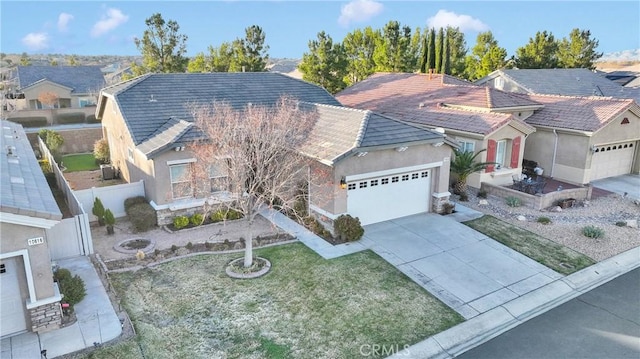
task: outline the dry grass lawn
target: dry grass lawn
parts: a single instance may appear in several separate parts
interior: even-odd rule
[[[261,249],[255,252],[273,262],[271,272],[262,278],[250,280],[233,280],[224,274],[225,263],[239,255],[204,255],[171,262],[152,269],[113,275],[112,279],[134,324],[139,337],[114,347],[101,349],[91,354],[91,358],[349,358],[362,357],[360,346],[378,344],[403,348],[460,323],[464,319],[372,252],[368,251],[332,260],[324,260],[301,243],[285,245]]]

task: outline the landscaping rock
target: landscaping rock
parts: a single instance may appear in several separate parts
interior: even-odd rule
[[[638,228],[638,224],[636,219],[628,219],[630,220],[626,220],[626,226],[632,228]]]
[[[518,221],[525,221],[527,220],[525,216],[521,215],[518,215],[517,218]]]
[[[488,205],[488,201],[485,199],[480,199],[478,203],[478,205]]]
[[[562,208],[559,206],[557,206],[553,208],[552,211],[555,212],[562,212]]]
[[[242,242],[238,241],[239,242],[235,242],[234,246],[233,244],[233,249],[237,250],[245,248],[244,247],[244,246]]]

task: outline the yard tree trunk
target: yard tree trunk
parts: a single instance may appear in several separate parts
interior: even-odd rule
[[[246,268],[250,267],[253,262],[253,252],[252,233],[253,215],[247,215],[248,224],[247,225],[247,237],[245,240],[244,266]]]

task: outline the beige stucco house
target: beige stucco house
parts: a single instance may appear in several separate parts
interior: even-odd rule
[[[202,104],[223,101],[236,108],[243,108],[248,105],[274,105],[283,95],[296,100],[317,112],[317,121],[304,147],[299,150],[315,161],[313,165],[331,173],[326,183],[311,195],[311,211],[328,223],[341,214],[348,213],[360,218],[362,223],[367,224],[416,213],[438,210],[449,197],[448,187],[449,161],[452,143],[440,133],[404,123],[372,112],[345,108],[325,90],[315,85],[277,73],[212,73],[208,74],[150,74],[103,89],[98,103],[97,116],[102,122],[104,137],[109,141],[112,164],[126,181],[144,181],[146,197],[157,211],[159,224],[169,223],[176,215],[193,212],[203,205],[205,198],[199,198],[194,189],[195,183],[181,181],[191,170],[196,157],[188,151],[188,145],[202,135],[195,126],[188,105],[196,103]],[[212,181],[224,177],[224,173],[211,171]],[[224,190],[212,189],[224,199]]]
[[[42,332],[58,328],[61,324],[62,312],[60,306],[61,295],[57,286],[54,282],[50,256],[49,241],[46,230],[53,227],[62,219],[62,215],[51,192],[22,127],[18,124],[3,120],[0,141],[0,179],[2,188],[0,198],[0,338],[27,331]]]
[[[448,139],[457,143],[463,150],[475,152],[485,150],[478,157],[478,161],[497,162],[495,166],[469,176],[467,183],[471,186],[479,188],[482,181],[497,185],[511,184],[514,176],[519,176],[522,172],[522,161],[528,136],[535,132],[534,128],[521,120],[543,106],[530,99],[488,88],[476,86],[470,83],[447,75],[402,73],[377,73],[337,94],[336,98],[345,106],[369,110],[420,127],[444,131]]]

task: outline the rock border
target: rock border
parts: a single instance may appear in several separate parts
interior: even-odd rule
[[[225,269],[226,274],[230,277],[236,279],[251,279],[260,277],[266,274],[270,271],[271,266],[271,262],[265,258],[261,257],[256,257],[256,259],[264,260],[265,265],[262,269],[256,272],[248,273],[236,273],[231,270],[233,264],[239,262],[244,261],[244,257],[240,257],[229,262]]]
[[[120,253],[129,254],[135,254],[139,251],[142,251],[147,254],[151,253],[155,247],[155,241],[151,239],[139,237],[140,238],[130,238],[116,243],[113,247],[114,250]],[[123,244],[132,241],[136,240],[144,240],[149,241],[149,245],[143,248],[139,249],[126,249],[122,247]]]

